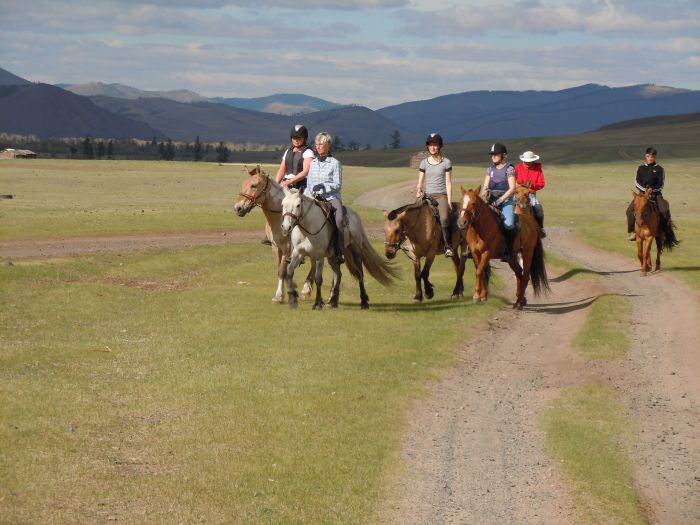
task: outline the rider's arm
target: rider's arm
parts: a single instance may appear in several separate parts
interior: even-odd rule
[[[304,157],[302,170],[289,181],[290,184],[299,182],[300,181],[307,177],[313,156],[309,156],[305,158]]]
[[[419,170],[419,174],[418,181],[416,189],[416,197],[419,198],[423,196],[424,194],[424,185],[425,173],[423,170]]]
[[[275,179],[277,183],[281,183],[283,178],[285,174],[286,168],[285,157],[283,156],[280,166],[276,175]],[[286,156],[286,152],[285,150],[285,154]]]
[[[508,170],[508,182],[509,188],[504,195],[499,198],[496,202],[500,205],[507,200],[514,194],[516,187],[516,181],[514,173],[514,169],[510,168],[513,170]]]
[[[481,186],[480,197],[484,200],[488,194],[490,182],[490,177],[488,173],[488,171]]]
[[[448,206],[451,211],[452,203],[452,189],[451,170],[447,170],[445,173],[445,181],[447,197],[448,205]]]

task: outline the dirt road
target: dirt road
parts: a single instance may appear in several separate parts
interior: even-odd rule
[[[696,428],[700,423],[700,368],[699,339],[700,301],[697,294],[663,273],[641,278],[634,262],[578,244],[568,232],[551,230],[545,248],[576,262],[599,277],[594,281],[573,280],[570,275],[550,275],[552,295],[531,301],[523,312],[503,311],[475,334],[468,334],[459,365],[431,387],[431,395],[415,405],[401,452],[406,467],[379,519],[386,523],[532,524],[587,523],[576,511],[556,468],[544,452],[544,438],[536,423],[546,402],[556,396],[562,387],[600,383],[614,388],[640,431],[637,440],[627,452],[634,466],[635,484],[651,523],[678,524],[700,523],[700,439]],[[585,362],[569,345],[597,296],[607,293],[621,294],[633,306],[633,345],[627,359],[617,362]],[[508,283],[512,278],[504,268],[500,273]]]

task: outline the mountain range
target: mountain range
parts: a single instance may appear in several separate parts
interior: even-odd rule
[[[449,142],[482,139],[505,139],[572,134],[592,130],[621,121],[646,117],[700,112],[700,91],[680,89],[649,84],[616,88],[594,84],[556,91],[472,91],[405,103],[376,110],[360,106],[343,106],[304,95],[275,95],[253,99],[229,98],[207,98],[188,90],[145,91],[118,84],[92,83],[59,87],[30,82],[0,68],[0,132],[34,135],[38,137],[83,136],[110,138],[164,138],[192,142],[198,135],[202,141],[280,145],[288,142],[288,130],[296,123],[305,123],[312,135],[323,130],[338,136],[346,146],[351,143],[360,148],[383,148],[390,144],[397,131],[402,146],[419,146],[429,132],[437,131]],[[303,107],[295,116],[285,115]]]

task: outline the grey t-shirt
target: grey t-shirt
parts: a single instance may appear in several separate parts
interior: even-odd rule
[[[425,194],[447,194],[446,183],[446,172],[452,171],[452,166],[451,162],[448,158],[444,157],[439,164],[434,165],[428,162],[428,158],[423,159],[418,169],[425,174]]]

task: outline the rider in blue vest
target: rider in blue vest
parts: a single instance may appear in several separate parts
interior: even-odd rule
[[[486,175],[482,187],[481,196],[490,204],[499,208],[504,218],[503,227],[504,225],[505,249],[501,261],[509,261],[513,241],[516,235],[514,194],[516,187],[516,176],[514,166],[507,161],[507,147],[500,143],[494,143],[489,150],[491,156],[492,164],[486,171]]]

